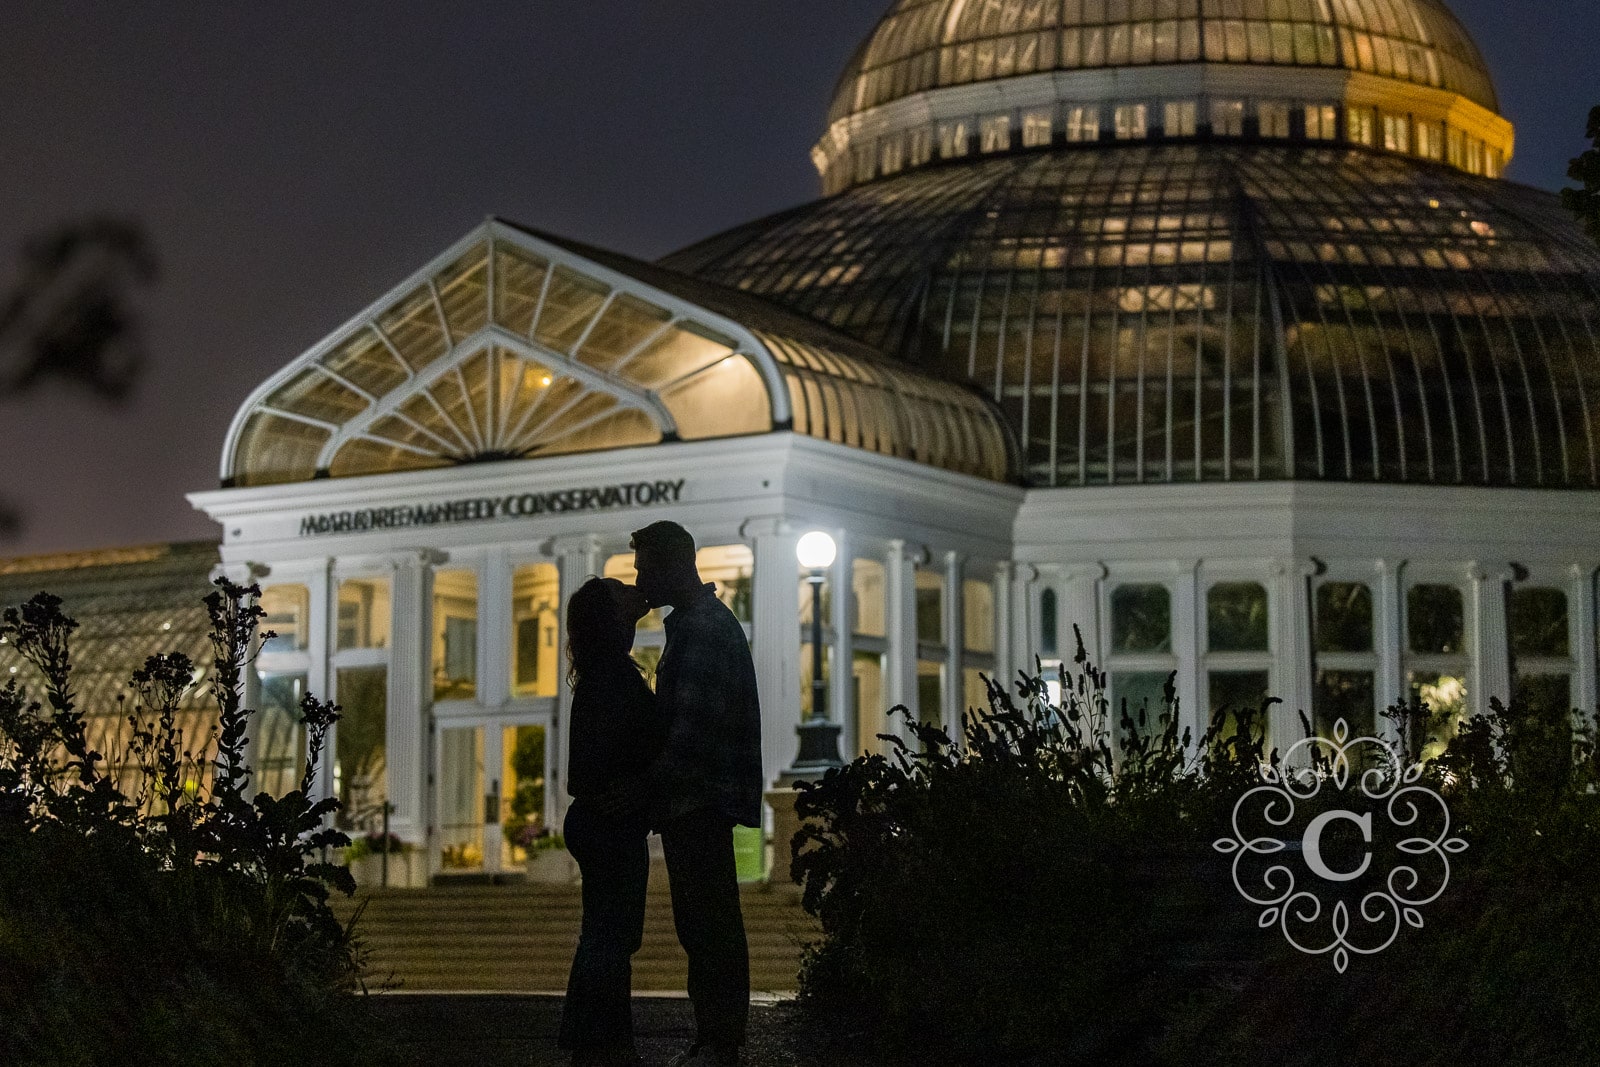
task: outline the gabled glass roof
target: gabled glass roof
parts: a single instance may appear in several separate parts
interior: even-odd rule
[[[1012,473],[1014,456],[1000,414],[974,391],[883,365],[871,350],[793,313],[642,263],[491,220],[428,268],[260,387],[236,416],[223,457],[224,485],[246,486],[389,472],[793,429],[824,439],[1004,481]]]

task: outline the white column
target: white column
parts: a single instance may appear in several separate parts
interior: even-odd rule
[[[1569,569],[1569,628],[1574,670],[1572,690],[1572,704],[1586,716],[1595,713],[1597,698],[1596,630],[1595,625],[1596,602],[1594,568],[1575,563]]]
[[[1083,644],[1091,662],[1099,669],[1105,669],[1100,618],[1100,584],[1107,574],[1107,569],[1100,563],[1066,565],[1059,573],[1058,602],[1061,616],[1058,622],[1058,638],[1062,660],[1071,662],[1076,653],[1075,625],[1082,636]]]
[[[559,575],[557,623],[558,675],[557,707],[547,739],[546,809],[549,825],[559,826],[569,804],[565,781],[570,741],[569,723],[572,704],[572,691],[564,665],[565,661],[567,604],[574,592],[591,576],[599,574],[602,565],[598,540],[594,535],[585,534],[552,539],[547,549],[556,559]]]
[[[391,831],[408,840],[420,841],[426,832],[426,784],[431,755],[427,742],[432,701],[430,688],[432,569],[449,558],[442,553],[423,549],[393,560],[391,599],[391,648],[387,684],[386,761],[388,802],[392,805]]]
[[[798,752],[797,729],[801,715],[799,663],[801,640],[799,617],[799,569],[796,554],[797,534],[782,516],[767,516],[748,519],[741,528],[741,537],[751,544],[753,553],[752,648],[761,707],[763,771],[768,783],[793,764]]]
[[[1282,701],[1273,707],[1270,724],[1269,749],[1276,748],[1281,755],[1305,735],[1299,713],[1310,716],[1312,708],[1312,651],[1310,621],[1310,579],[1317,569],[1314,564],[1292,560],[1281,560],[1274,563],[1268,615],[1274,622],[1271,643],[1274,667],[1269,676],[1270,693]]]
[[[915,716],[919,715],[917,692],[917,659],[915,566],[927,558],[926,547],[892,539],[885,560],[886,586],[886,623],[888,651],[884,671],[886,702],[890,708],[903,705]],[[887,732],[909,737],[904,720],[897,718],[888,725]]]
[[[831,593],[829,619],[832,630],[832,664],[828,693],[828,714],[832,721],[840,726],[840,755],[845,758],[856,749],[858,731],[853,709],[853,636],[854,624],[853,601],[853,550],[846,530],[833,530],[837,554],[828,576]]]
[[[1403,669],[1405,636],[1402,620],[1401,577],[1405,562],[1385,559],[1377,561],[1374,603],[1374,647],[1377,657],[1375,696],[1376,709],[1380,714],[1376,724],[1378,736],[1393,741],[1398,741],[1398,731],[1393,723],[1381,717],[1381,712],[1406,700],[1406,689]]]
[[[307,579],[309,602],[307,625],[307,649],[308,663],[307,692],[320,700],[329,700],[333,682],[331,659],[334,649],[334,627],[337,616],[336,599],[337,589],[332,577],[332,560],[326,559]],[[312,791],[313,799],[321,800],[333,795],[332,744],[336,729],[329,732],[328,745],[323,751]]]
[[[1172,588],[1172,652],[1176,662],[1176,694],[1179,706],[1179,735],[1186,727],[1190,730],[1192,743],[1197,744],[1210,723],[1209,693],[1203,677],[1200,635],[1206,625],[1205,607],[1199,594],[1197,559],[1176,562],[1176,575]]]
[[[488,549],[481,558],[477,582],[478,610],[477,630],[478,638],[476,655],[478,676],[476,689],[479,702],[487,708],[500,708],[510,701],[510,677],[512,570],[506,550],[499,547]],[[499,776],[496,769],[490,777]]]
[[[994,669],[993,678],[1007,693],[1011,693],[1014,676],[1014,649],[1017,643],[1013,613],[1012,562],[1002,561],[996,564],[993,582],[995,605]]]
[[[1511,687],[1510,660],[1507,630],[1507,584],[1511,577],[1510,571],[1474,562],[1468,566],[1467,573],[1471,583],[1471,631],[1469,642],[1472,652],[1469,687],[1469,710],[1476,714],[1487,714],[1491,698],[1509,701]]]
[[[946,650],[944,666],[945,677],[942,692],[941,722],[947,734],[958,741],[962,738],[961,725],[966,708],[963,671],[964,616],[963,558],[958,552],[948,551],[943,555],[944,590],[942,627]]]
[[[259,756],[259,746],[255,727],[258,722],[261,703],[261,685],[254,659],[255,649],[246,649],[247,660],[241,671],[241,709],[250,713],[247,722],[243,759],[246,767],[253,769]],[[251,563],[214,567],[211,573],[212,578],[225,577],[237,585],[246,588],[271,574],[271,569],[266,564]],[[254,795],[253,781],[246,781],[243,787],[246,798]],[[211,664],[197,664],[211,674]]]
[[[1040,654],[1039,609],[1036,586],[1040,573],[1034,565],[1014,563],[1010,568],[1010,612],[1012,641],[1009,651],[1009,662],[1000,665],[1008,692],[1014,692],[1013,685],[1019,671],[1032,675],[1036,673],[1036,660]]]

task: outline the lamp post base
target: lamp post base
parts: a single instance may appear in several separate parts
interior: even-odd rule
[[[830,769],[843,766],[839,753],[839,739],[842,729],[839,724],[823,719],[813,719],[801,723],[795,728],[799,741],[799,749],[793,765],[778,775],[778,785],[787,788],[797,781],[810,781],[819,779]]]

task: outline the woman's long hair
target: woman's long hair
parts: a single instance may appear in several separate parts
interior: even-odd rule
[[[568,671],[568,683],[575,686],[580,677],[625,663],[638,671],[638,664],[630,657],[635,628],[624,621],[607,579],[591,576],[569,598],[566,615]]]

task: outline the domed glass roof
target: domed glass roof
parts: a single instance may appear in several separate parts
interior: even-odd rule
[[[923,91],[1050,71],[1192,63],[1211,63],[1345,69],[1455,92],[1493,111],[1498,111],[1496,94],[1484,60],[1464,28],[1439,0],[899,0],[856,55],[838,85],[829,120],[835,121]]]
[[[1303,478],[1328,480],[1594,488],[1600,485],[1600,254],[1547,193],[1361,147],[1216,143],[1098,144],[973,158],[884,178],[716,237],[668,258],[665,265],[784,304],[941,377],[978,385],[1002,405],[1024,446],[1028,480],[1043,485]]]

